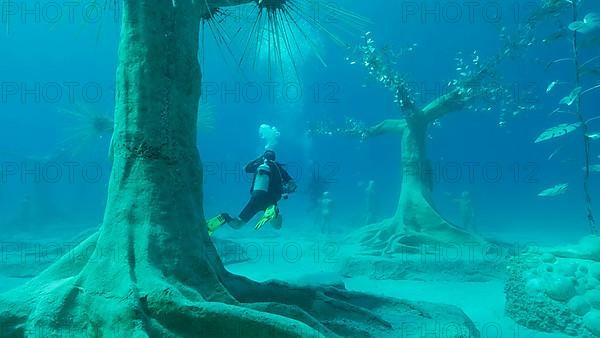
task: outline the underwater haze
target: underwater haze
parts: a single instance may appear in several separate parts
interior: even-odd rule
[[[280,337],[600,337],[600,111],[600,6],[596,0],[418,1],[281,0],[62,1],[9,1],[1,2],[0,132],[0,336]]]

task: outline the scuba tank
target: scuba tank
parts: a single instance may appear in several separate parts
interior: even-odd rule
[[[267,160],[265,160],[264,163],[259,166],[257,172],[253,188],[253,191],[261,191],[268,192],[269,188],[271,168],[270,167]]]

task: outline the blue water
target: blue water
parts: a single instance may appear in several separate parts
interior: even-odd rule
[[[207,32],[205,58],[202,62],[206,101],[214,107],[216,130],[200,134],[198,145],[205,162],[231,168],[255,158],[263,147],[257,131],[263,122],[280,129],[279,158],[284,162],[292,162],[302,170],[300,192],[282,205],[292,226],[307,227],[303,216],[310,202],[306,192],[311,181],[332,178],[328,188],[339,207],[335,217],[340,230],[361,225],[354,222],[364,203],[364,186],[370,179],[376,182],[377,213],[380,219],[394,212],[400,185],[399,138],[387,135],[364,143],[349,137],[305,135],[310,121],[332,120],[341,124],[346,116],[369,124],[399,115],[391,93],[369,77],[363,66],[350,64],[344,59],[352,53],[321,34],[314,37],[328,66],[323,66],[311,52],[298,60],[298,78],[303,92],[300,99],[268,99],[265,68],[253,69],[248,64],[240,71],[234,60],[215,52],[219,47]],[[466,190],[472,193],[477,223],[482,231],[540,233],[550,238],[554,234],[578,236],[589,231],[585,215],[582,185],[583,145],[580,131],[539,145],[532,141],[545,129],[559,123],[576,121],[573,116],[561,114],[548,116],[570,87],[560,86],[548,95],[544,90],[553,80],[570,81],[573,77],[571,68],[563,64],[544,71],[547,61],[570,56],[569,40],[563,41],[530,49],[517,59],[504,62],[498,69],[506,83],[514,83],[517,92],[536,108],[508,119],[506,126],[499,128],[499,106],[485,112],[460,111],[442,118],[440,127],[430,129],[430,158],[443,166],[455,161],[466,171],[465,162],[493,163],[503,170],[498,182],[487,182],[482,171],[476,170],[473,183],[463,177],[455,182],[444,178],[434,187],[436,203],[447,217],[459,223],[460,217],[451,198]],[[28,17],[13,17],[10,35],[2,34],[3,51],[0,71],[4,85],[3,89],[0,142],[3,162],[16,163],[53,154],[61,147],[71,147],[59,143],[70,136],[68,129],[80,122],[60,112],[79,102],[98,112],[112,112],[119,29],[118,20],[107,14],[97,23],[87,23],[76,20],[53,24]],[[344,7],[372,20],[368,28],[378,45],[398,49],[417,43],[415,51],[401,58],[395,68],[413,81],[431,88],[456,76],[455,58],[460,51],[468,57],[475,49],[483,61],[495,54],[500,46],[497,36],[501,25],[512,31],[531,13],[525,2],[500,5],[503,11],[498,23],[476,10],[472,21],[465,6],[460,20],[452,22],[454,7],[443,7],[441,16],[412,14],[406,4],[374,1],[367,3],[342,3]],[[94,138],[75,156],[69,155],[58,160],[97,164],[104,170],[96,182],[81,178],[81,170],[76,170],[75,182],[42,182],[35,194],[44,194],[41,203],[51,202],[68,220],[82,226],[97,225],[101,220],[108,178],[107,139]],[[206,214],[242,207],[247,196],[248,182],[240,181],[232,174],[223,178],[217,173],[206,178]],[[13,220],[25,193],[31,195],[35,184],[33,176],[6,175],[1,188],[0,223],[4,231],[11,232]],[[554,198],[540,198],[536,196],[541,190],[562,182],[570,184],[568,193]],[[584,101],[583,112],[587,119],[597,114],[598,94],[592,92]],[[215,87],[235,88],[239,84],[240,103],[234,96],[213,92]],[[34,90],[24,96],[10,92],[15,84]],[[590,179],[592,196],[599,194],[597,172]],[[582,52],[581,60],[597,55],[598,46]],[[254,102],[252,91],[257,85],[264,95]],[[273,80],[285,85],[296,81],[281,80],[281,74],[276,71]],[[551,162],[546,159],[559,146],[565,146]],[[596,144],[592,144],[592,163],[598,162]],[[360,44],[360,35],[348,37],[349,43]],[[44,223],[43,219],[33,220],[42,229],[53,225]],[[319,167],[319,177],[314,178],[315,162]],[[562,16],[555,19],[566,23],[571,18]],[[234,49],[239,55],[243,45],[238,43]],[[71,81],[74,89],[72,98],[68,93]],[[526,184],[523,180],[527,174],[534,174]],[[54,101],[56,87],[62,96]],[[423,106],[430,96],[416,102]],[[593,211],[600,212],[596,202]]]
[[[394,216],[402,187],[401,135],[385,135],[366,140],[335,131],[328,135],[314,132],[314,126],[324,122],[331,128],[344,128],[349,119],[363,126],[373,126],[383,120],[403,117],[392,92],[367,73],[358,50],[368,36],[379,50],[390,50],[398,55],[391,68],[420,90],[414,101],[421,108],[440,95],[440,88],[460,76],[456,57],[473,66],[473,58],[485,63],[502,53],[501,31],[519,41],[526,36],[515,36],[539,8],[535,2],[520,0],[509,2],[482,2],[470,13],[469,2],[338,1],[314,15],[326,20],[337,5],[371,21],[360,29],[353,29],[360,19],[323,23],[324,28],[345,41],[338,45],[327,33],[306,25],[301,28],[311,37],[306,41],[296,29],[301,54],[294,50],[294,67],[286,54],[282,65],[273,63],[270,75],[266,53],[252,52],[240,63],[252,23],[247,18],[235,23],[235,9],[222,25],[231,39],[231,46],[215,40],[210,29],[199,36],[204,45],[199,54],[203,83],[202,108],[214,120],[198,130],[198,147],[204,166],[204,210],[207,218],[226,211],[236,216],[248,200],[251,181],[242,171],[244,165],[262,154],[266,146],[258,131],[262,124],[276,127],[280,135],[274,150],[298,184],[298,191],[280,203],[285,225],[280,234],[262,233],[305,244],[319,237],[320,198],[326,190],[333,201],[331,216],[333,234],[326,238],[355,249],[341,240],[366,224],[367,188],[373,181],[372,223]],[[50,22],[56,4],[27,2],[9,6],[3,1],[0,40],[0,238],[0,292],[22,283],[39,271],[23,264],[22,271],[6,262],[5,243],[18,240],[69,240],[97,228],[102,223],[111,167],[109,156],[110,133],[95,130],[91,117],[110,122],[114,111],[115,77],[118,58],[120,11],[109,4],[91,7],[103,9],[98,20],[82,17],[81,7],[76,7],[74,17]],[[533,143],[544,130],[560,124],[578,122],[576,115],[552,111],[574,109],[558,103],[574,89],[574,65],[567,61],[547,67],[550,61],[572,57],[572,34],[564,28],[574,20],[568,10],[536,26],[533,43],[495,67],[496,81],[512,92],[507,105],[479,100],[470,107],[446,115],[429,127],[427,138],[428,156],[434,166],[433,202],[441,215],[461,228],[465,220],[460,195],[470,192],[476,232],[488,238],[547,245],[572,243],[593,232],[586,215],[586,206],[600,220],[600,190],[598,166],[587,182],[582,168],[588,155],[591,165],[600,165],[599,140],[590,140],[590,152],[585,155],[582,129],[542,143]],[[504,279],[488,280],[465,287],[463,276],[443,282],[433,279],[378,281],[375,293],[404,299],[449,302],[462,308],[473,320],[501,320],[501,325],[513,325],[504,314]],[[261,281],[275,277],[292,280],[302,272],[342,279],[332,267],[312,264],[292,266],[280,263],[266,266],[240,264],[229,266],[232,271]],[[600,26],[589,35],[579,34],[580,63],[588,62],[594,72],[581,77],[584,90],[600,83]],[[581,111],[584,120],[599,116],[600,88],[583,96]],[[343,276],[351,290],[367,291],[372,280]],[[567,192],[551,197],[537,196],[541,191],[568,182]],[[580,7],[579,18],[600,8],[596,2],[589,0]],[[548,43],[540,42],[561,29],[569,34]],[[600,133],[600,119],[589,123],[589,133]],[[587,202],[583,182],[587,183],[591,201]],[[247,240],[248,228],[236,239]],[[553,90],[546,92],[552,81],[558,82]],[[235,239],[236,233],[229,229],[227,235]],[[310,2],[297,0],[312,10]],[[451,297],[446,290],[457,288]]]
[[[364,204],[364,187],[369,180],[376,181],[376,204],[379,219],[393,214],[400,187],[399,163],[400,143],[398,137],[386,136],[364,142],[349,137],[306,135],[309,122],[328,120],[341,124],[346,116],[370,124],[400,115],[390,92],[371,79],[360,65],[351,65],[346,59],[351,53],[322,34],[313,37],[326,62],[326,67],[311,53],[298,60],[298,76],[303,93],[298,102],[277,98],[272,103],[266,96],[266,68],[246,66],[240,72],[234,60],[214,51],[221,49],[207,33],[205,58],[202,62],[206,101],[213,106],[216,130],[200,133],[198,144],[203,161],[231,168],[255,158],[262,150],[263,144],[258,135],[258,127],[263,123],[276,126],[281,133],[278,149],[279,159],[301,168],[300,191],[282,206],[292,227],[308,228],[305,212],[311,202],[308,195],[316,164],[320,167],[318,180],[331,178],[328,188],[338,207],[335,216],[338,231],[360,226],[355,220]],[[479,229],[485,232],[539,233],[548,238],[578,237],[589,232],[584,210],[583,179],[583,149],[581,131],[539,145],[532,142],[544,129],[565,122],[576,122],[575,116],[561,114],[548,116],[572,87],[563,84],[548,95],[544,90],[553,80],[570,81],[573,77],[571,68],[563,64],[544,71],[547,61],[570,56],[569,40],[564,40],[550,45],[533,47],[514,60],[505,61],[498,69],[506,83],[513,83],[522,97],[536,107],[515,117],[509,116],[505,127],[499,127],[499,106],[484,112],[461,111],[442,118],[440,127],[430,128],[430,158],[443,166],[456,161],[466,171],[465,162],[500,165],[502,176],[498,182],[487,182],[481,171],[476,171],[473,183],[463,177],[455,182],[444,178],[435,187],[434,196],[440,210],[452,220],[460,223],[460,215],[452,199],[463,191],[471,191]],[[0,65],[3,87],[0,142],[3,163],[19,163],[54,154],[61,148],[73,146],[60,143],[79,122],[59,110],[72,108],[75,100],[98,112],[112,112],[119,29],[118,21],[106,14],[100,24],[77,21],[52,24],[26,17],[25,21],[13,18],[10,34],[1,36],[3,48]],[[398,50],[416,43],[415,51],[401,58],[396,70],[428,88],[457,76],[455,58],[460,51],[468,57],[475,49],[484,61],[496,54],[500,45],[497,35],[501,25],[512,31],[532,10],[523,8],[516,10],[515,4],[501,5],[504,13],[496,24],[476,10],[472,21],[466,14],[456,22],[451,22],[450,12],[441,15],[438,23],[433,13],[423,18],[407,13],[406,4],[374,1],[366,3],[343,2],[344,7],[372,20],[368,28],[378,45]],[[33,176],[5,175],[1,190],[0,221],[3,231],[14,232],[13,220],[25,195],[41,194],[40,204],[48,203],[62,215],[51,222],[93,226],[101,222],[108,177],[108,139],[92,138],[78,154],[59,157],[59,162],[74,161],[81,164],[96,163],[103,171],[97,180],[83,179],[81,170],[75,169],[75,181],[42,182],[36,186]],[[216,175],[206,177],[206,213],[211,214],[227,209],[237,212],[247,197],[248,181],[238,180],[240,174]],[[554,198],[536,197],[541,190],[562,182],[570,184],[568,193]],[[596,92],[585,96],[583,112],[586,118],[595,116],[599,98]],[[232,95],[211,92],[214,85],[235,88],[236,83],[241,86],[239,104]],[[243,93],[244,87],[254,83],[263,90],[261,98],[254,102],[252,92]],[[35,90],[23,97],[10,91],[14,84]],[[593,197],[599,194],[597,173],[592,173],[590,188]],[[582,51],[582,61],[598,54],[598,46]],[[34,213],[37,228],[53,227]],[[592,163],[599,163],[596,143],[592,143]],[[565,146],[551,162],[546,157],[560,146]],[[350,44],[361,43],[360,35],[347,37]],[[53,92],[57,87],[63,95],[54,101]],[[555,19],[567,24],[570,18],[564,15]],[[272,81],[281,81],[281,74],[275,71]],[[69,84],[75,85],[73,97],[69,97]],[[238,43],[233,49],[239,55],[243,45]],[[594,211],[600,215],[599,203],[594,203]],[[598,123],[591,122],[592,131],[598,130]],[[422,106],[431,98],[416,100]],[[523,182],[527,174],[532,174],[531,181]]]

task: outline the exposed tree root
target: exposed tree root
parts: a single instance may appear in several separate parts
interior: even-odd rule
[[[143,257],[132,257],[136,263],[133,271],[127,272],[127,267],[132,268],[131,261],[121,261],[108,266],[106,261],[89,259],[86,264],[79,259],[90,247],[95,246],[99,235],[95,234],[75,248],[73,252],[21,287],[0,296],[0,320],[3,324],[2,335],[8,337],[24,337],[32,334],[55,335],[78,334],[96,337],[109,336],[117,332],[120,336],[148,337],[159,336],[215,336],[338,337],[392,337],[399,334],[401,328],[398,320],[413,322],[433,321],[431,314],[410,303],[352,292],[334,287],[297,287],[281,282],[258,283],[243,277],[233,275],[222,269],[198,269],[194,277],[183,280],[164,275],[158,270],[148,274]],[[443,320],[454,319],[466,324],[470,320],[454,307],[454,315]],[[193,284],[197,277],[213,287],[213,292],[206,294],[205,288]],[[214,287],[213,280],[206,272],[219,277],[218,287]],[[199,261],[198,266],[208,266]]]
[[[399,216],[374,224],[368,225],[358,230],[350,236],[349,240],[360,245],[362,249],[363,254],[380,256],[419,252],[421,246],[457,244],[460,245],[476,242],[483,245],[488,242],[475,234],[470,233],[459,228],[439,218],[439,222],[421,224],[417,229],[414,225],[406,226]]]

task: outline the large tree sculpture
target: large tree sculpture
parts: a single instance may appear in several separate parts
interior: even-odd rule
[[[443,217],[435,208],[431,195],[433,182],[432,173],[435,169],[427,158],[426,146],[427,130],[433,122],[453,112],[470,109],[479,95],[484,95],[504,100],[508,98],[505,88],[489,87],[485,84],[492,81],[496,75],[493,70],[499,62],[519,49],[520,45],[511,44],[486,64],[474,64],[469,73],[461,74],[462,80],[452,81],[447,91],[422,108],[417,106],[409,84],[392,67],[387,53],[376,48],[373,40],[368,33],[365,37],[365,44],[359,48],[363,65],[367,67],[370,75],[393,92],[403,114],[401,118],[386,120],[370,128],[354,127],[342,132],[357,134],[366,139],[381,135],[392,134],[401,136],[402,186],[397,209],[393,217],[380,223],[368,225],[351,236],[362,245],[367,253],[377,255],[420,250],[421,245],[451,243],[460,245],[478,243],[485,246],[486,241],[475,234],[454,225]],[[522,44],[528,42],[523,38]]]
[[[361,242],[372,249],[379,250],[383,249],[385,253],[391,253],[398,249],[397,244],[408,245],[419,245],[423,243],[448,243],[452,242],[461,244],[478,240],[476,235],[463,230],[453,225],[438,213],[432,201],[431,194],[432,179],[430,173],[432,169],[426,153],[426,145],[427,129],[431,123],[437,119],[462,107],[461,101],[464,94],[461,89],[457,89],[435,100],[422,109],[417,108],[411,104],[406,118],[394,120],[386,120],[367,130],[365,136],[370,137],[388,134],[400,135],[401,140],[402,180],[401,193],[395,215],[383,224],[375,224],[362,230],[362,237]]]
[[[207,2],[187,0],[159,1],[125,0],[117,76],[118,86],[114,134],[112,143],[114,166],[109,188],[109,196],[103,224],[99,231],[78,245],[68,254],[26,284],[0,296],[0,321],[3,336],[10,337],[63,335],[67,329],[70,335],[141,337],[202,336],[293,337],[342,336],[381,337],[399,336],[400,323],[438,322],[445,320],[462,323],[470,322],[458,309],[445,307],[431,312],[428,306],[352,293],[338,288],[295,288],[276,282],[261,284],[228,273],[224,268],[208,235],[202,208],[202,173],[196,145],[196,125],[201,79],[197,58],[199,39],[199,21],[208,11]],[[210,1],[211,6],[239,5],[232,0]],[[279,1],[257,1],[258,6],[275,6]]]

